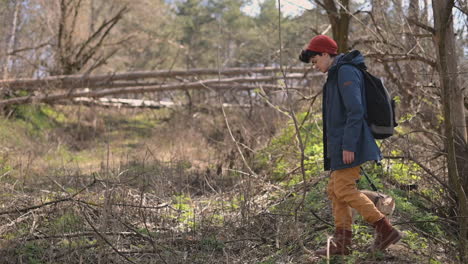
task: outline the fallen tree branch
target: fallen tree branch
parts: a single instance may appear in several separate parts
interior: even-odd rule
[[[128,262],[133,264],[137,264],[136,263],[124,255],[107,239],[104,234],[98,231],[96,227],[92,224],[91,220],[85,211],[83,211],[83,214],[84,218],[88,224],[94,231],[94,233],[98,235],[102,240],[112,248],[112,250]]]
[[[71,233],[52,235],[44,235],[40,236],[34,235],[23,240],[21,241],[45,240],[43,239],[60,239],[69,238],[88,237],[93,236],[93,237],[97,234],[93,231],[87,231],[85,232]],[[109,236],[138,236],[139,238],[139,234],[132,232],[105,232],[104,235]]]
[[[226,76],[245,75],[260,74],[275,73],[280,71],[280,68],[270,67],[264,67],[262,68],[233,68],[221,70],[215,69],[171,70],[147,71],[116,73],[93,75],[86,74],[82,75],[69,75],[53,76],[40,79],[32,78],[5,80],[0,80],[0,87],[6,89],[31,91],[40,87],[43,88],[90,88],[102,86],[106,84],[110,84],[116,81],[123,80],[130,81],[151,78],[162,78],[188,76],[212,75],[216,75],[220,74]],[[308,68],[300,67],[287,68],[287,71],[291,73],[305,73]],[[315,74],[312,76],[322,76],[319,74]]]
[[[172,102],[163,101],[143,100],[134,99],[116,98],[100,98],[96,99],[85,97],[79,97],[72,100],[80,104],[89,105],[94,105],[108,107],[116,107],[121,108],[119,107],[134,108],[153,108],[157,109],[165,107],[172,107],[177,105]]]
[[[141,209],[156,209],[169,208],[177,212],[179,212],[181,213],[186,211],[182,210],[176,209],[170,205],[166,203],[165,203],[163,204],[162,204],[154,206],[144,206],[140,205],[124,204],[111,204],[114,206],[131,207]]]
[[[24,208],[9,210],[0,212],[0,215],[4,215],[18,213],[22,213],[47,206],[57,204],[62,202],[71,201],[79,194],[90,187],[96,183],[96,179],[94,178],[93,182],[87,186],[72,195],[69,196],[64,198],[48,202]]]
[[[201,81],[172,84],[150,86],[130,87],[126,87],[110,89],[105,89],[97,91],[74,91],[59,93],[40,95],[35,96],[33,95],[12,98],[0,101],[0,106],[4,106],[18,104],[35,103],[39,103],[43,102],[48,103],[66,99],[70,99],[78,97],[101,97],[120,94],[129,94],[176,90],[200,89],[204,89],[208,86],[215,84],[244,83],[249,83],[275,81],[281,79],[303,79],[303,74],[291,74],[285,77],[270,76],[254,77],[244,77],[221,79],[222,80],[212,79]]]
[[[129,87],[150,86],[154,86],[167,84],[163,82],[149,82],[127,81],[124,82],[116,82],[97,84],[91,87],[92,89],[105,88],[114,88]],[[234,84],[214,85],[216,84],[210,85],[210,88],[219,89],[245,90],[252,90],[260,88],[254,85],[244,85],[237,83],[232,83]],[[282,86],[271,84],[262,84],[261,86],[269,90],[282,90]],[[299,90],[310,89],[307,87],[301,87],[296,86],[288,89]],[[182,79],[182,82],[189,82],[188,80],[180,78],[175,79]],[[84,88],[89,90],[89,87]],[[307,79],[307,76],[303,77]],[[58,89],[59,90],[62,88]]]

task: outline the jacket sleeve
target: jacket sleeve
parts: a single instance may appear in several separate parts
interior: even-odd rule
[[[346,121],[342,145],[343,150],[346,150],[356,152],[358,143],[362,129],[362,124],[364,121],[364,108],[362,100],[361,89],[363,80],[362,79],[362,74],[360,70],[350,65],[344,65],[339,68],[338,75],[338,87],[344,106],[346,114]]]

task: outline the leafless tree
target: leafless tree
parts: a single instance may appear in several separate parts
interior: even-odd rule
[[[458,73],[457,65],[458,57],[456,54],[454,29],[453,28],[453,9],[456,2],[452,0],[433,0],[434,26],[434,41],[437,52],[440,83],[442,90],[445,135],[446,141],[449,180],[454,189],[458,205],[459,239],[459,245],[461,262],[466,262],[468,259],[468,204],[467,195],[468,191],[467,138],[466,124],[464,104],[464,96],[461,87],[458,87],[457,77]]]
[[[336,1],[332,0],[325,0],[323,1],[315,0],[315,2],[326,10],[331,26],[334,39],[337,41],[338,47],[338,52],[348,52],[348,38],[350,21],[352,16],[349,10],[350,0],[340,0]]]
[[[12,22],[10,39],[9,40],[8,44],[7,55],[3,71],[3,79],[7,79],[9,77],[9,73],[10,69],[12,66],[13,62],[11,53],[15,48],[16,42],[17,44],[16,38],[17,34],[18,22],[20,12],[22,4],[22,0],[18,0],[15,4],[15,9]]]
[[[57,75],[77,73],[84,71],[90,72],[102,65],[112,56],[117,52],[118,47],[113,48],[103,49],[105,42],[114,26],[120,21],[127,10],[126,6],[123,7],[110,17],[97,26],[95,30],[86,32],[93,27],[83,27],[84,21],[92,21],[89,17],[86,19],[85,11],[94,11],[90,6],[86,7],[83,0],[57,0],[55,4],[57,9],[57,29],[54,46],[54,62],[52,68],[50,69],[51,75]]]

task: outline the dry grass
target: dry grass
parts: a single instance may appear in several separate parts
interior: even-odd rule
[[[208,259],[216,255],[223,255],[224,241],[221,236],[230,228],[238,228],[256,207],[250,201],[240,197],[251,197],[254,185],[248,178],[228,170],[237,166],[238,161],[232,141],[224,131],[224,119],[209,119],[209,112],[200,111],[195,114],[179,113],[167,113],[157,116],[151,111],[78,108],[63,107],[58,110],[66,117],[65,121],[50,133],[54,134],[48,144],[37,144],[29,153],[30,157],[24,160],[25,148],[15,153],[9,152],[9,158],[6,162],[13,164],[8,174],[3,177],[1,228],[3,261],[10,260],[4,263],[28,262],[33,263],[67,262],[75,263],[119,262],[123,259],[140,263],[153,263],[155,257],[162,263],[178,263],[191,258],[192,253],[210,251],[208,255],[199,258]],[[253,144],[262,144],[262,137],[251,138],[242,132],[249,131],[264,134],[254,119],[241,124],[239,115],[234,115],[232,122],[246,147],[254,149]],[[267,124],[270,131],[274,125],[270,120]]]
[[[285,186],[271,181],[270,177],[257,170],[255,176],[250,174],[246,164],[253,165],[256,151],[265,146],[285,120],[272,110],[259,108],[253,114],[240,110],[228,110],[226,114],[232,133],[244,156],[245,163],[241,158],[236,145],[226,128],[226,121],[220,109],[198,109],[191,113],[184,111],[159,111],[73,107],[57,108],[66,118],[55,128],[48,132],[52,135],[46,143],[38,141],[28,158],[21,155],[28,150],[20,149],[3,160],[11,166],[10,172],[1,178],[0,241],[0,263],[312,263],[325,263],[306,252],[302,245],[311,250],[318,248],[328,227],[310,214],[308,207],[302,207],[295,214],[293,210],[301,200],[295,198],[301,191],[301,185]],[[401,250],[382,256],[367,256],[363,245],[358,243],[357,250],[361,253],[348,260],[363,263],[411,263],[426,257]],[[310,179],[310,188],[323,183],[318,177]],[[330,208],[320,211],[322,218],[329,219]]]

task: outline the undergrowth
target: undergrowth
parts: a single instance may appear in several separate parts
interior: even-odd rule
[[[301,152],[297,146],[296,131],[292,122],[271,118],[265,124],[284,123],[274,128],[258,126],[262,122],[243,121],[244,113],[228,112],[235,139],[242,142],[243,160],[226,129],[225,119],[213,110],[187,115],[179,114],[166,110],[125,110],[121,113],[106,109],[89,109],[85,107],[55,107],[41,105],[20,108],[8,119],[0,119],[1,142],[0,171],[1,192],[0,229],[1,263],[122,263],[125,258],[136,263],[327,263],[326,259],[318,259],[310,252],[323,247],[333,231],[331,209],[325,192],[328,176],[323,170],[321,122],[318,114],[298,113],[301,136],[305,144],[304,175],[300,164]],[[430,199],[440,199],[444,194],[425,185],[424,172],[413,162],[396,159],[385,160],[381,167],[368,164],[364,168],[379,190],[394,197],[397,206],[391,221],[405,234],[402,242],[381,254],[369,254],[367,248],[373,242],[373,229],[358,217],[353,225],[354,241],[352,256],[331,258],[330,263],[450,263],[453,259],[447,254],[454,251],[449,228],[441,221]],[[364,177],[359,182],[359,188],[371,189]],[[419,190],[405,188],[413,185],[421,186]],[[399,150],[396,145],[393,150],[396,156]],[[248,165],[256,175],[250,174]]]

